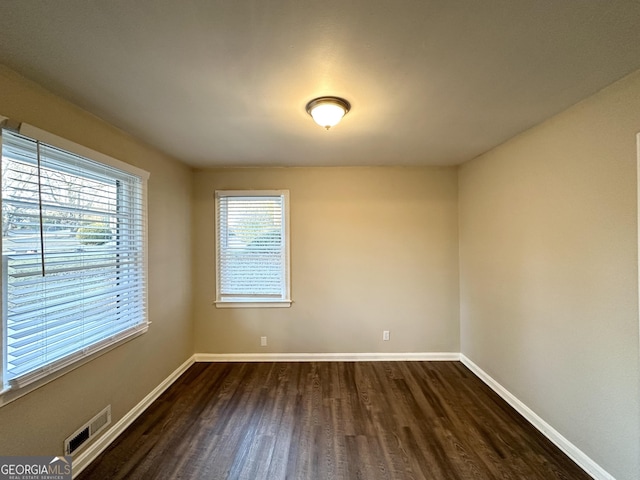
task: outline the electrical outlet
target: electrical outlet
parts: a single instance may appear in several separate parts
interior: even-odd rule
[[[266,336],[262,336],[260,339],[260,345],[263,346],[267,346],[267,338]]]
[[[390,339],[390,332],[388,330],[384,330],[386,331],[383,331],[383,341],[389,341]]]

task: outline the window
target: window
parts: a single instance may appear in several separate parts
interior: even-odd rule
[[[216,253],[217,287],[216,306],[221,307],[290,307],[288,200],[289,196],[288,191],[278,190],[276,191],[215,191],[216,215]]]
[[[41,379],[122,340],[147,330],[146,295],[146,172],[24,124],[16,131],[2,129],[2,347],[2,386],[4,390],[17,389]]]

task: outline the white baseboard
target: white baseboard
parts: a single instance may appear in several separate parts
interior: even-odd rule
[[[273,353],[255,354],[251,353],[241,354],[216,354],[198,353],[194,355],[196,362],[345,362],[368,361],[460,361],[460,354],[452,352],[436,352],[432,353],[414,352],[407,353]]]
[[[614,480],[616,479],[577,447],[568,440],[523,403],[466,356],[460,353],[460,361],[466,366],[478,377],[501,397],[511,406],[569,457],[587,473],[597,480]]]
[[[194,355],[188,359],[173,372],[123,417],[85,450],[72,460],[73,479],[78,475],[94,460],[125,430],[176,380],[195,362]]]

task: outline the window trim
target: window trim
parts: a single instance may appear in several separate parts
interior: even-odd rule
[[[0,116],[0,143],[2,139],[2,128],[8,128],[22,135],[87,159],[118,169],[135,176],[139,177],[142,183],[141,190],[141,206],[144,226],[141,233],[142,247],[142,267],[145,280],[143,287],[146,300],[143,308],[144,320],[137,328],[129,330],[126,334],[116,336],[117,340],[99,346],[86,355],[71,359],[67,362],[62,362],[50,371],[37,377],[27,383],[4,387],[3,373],[6,365],[4,338],[4,322],[0,323],[0,331],[3,339],[0,343],[1,368],[0,377],[0,407],[5,405],[58,378],[125,343],[129,342],[147,332],[150,324],[148,308],[148,200],[147,183],[150,176],[149,172],[46,131],[25,123],[15,123],[6,117]],[[0,307],[0,312],[7,303],[3,301]]]
[[[215,202],[214,209],[215,237],[215,267],[216,299],[214,302],[215,308],[285,308],[290,307],[293,302],[291,298],[291,278],[290,255],[290,211],[289,190],[281,189],[277,190],[215,190],[214,195]],[[284,213],[283,217],[285,238],[284,281],[285,288],[284,297],[272,300],[261,297],[254,299],[238,299],[226,300],[221,298],[220,285],[220,271],[219,267],[220,241],[220,226],[218,221],[219,201],[220,197],[256,197],[279,196],[283,197],[283,207]]]

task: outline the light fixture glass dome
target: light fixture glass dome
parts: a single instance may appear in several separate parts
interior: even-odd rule
[[[306,110],[317,124],[328,130],[339,123],[345,114],[350,110],[350,103],[344,99],[337,97],[319,97],[309,102],[306,107]]]

